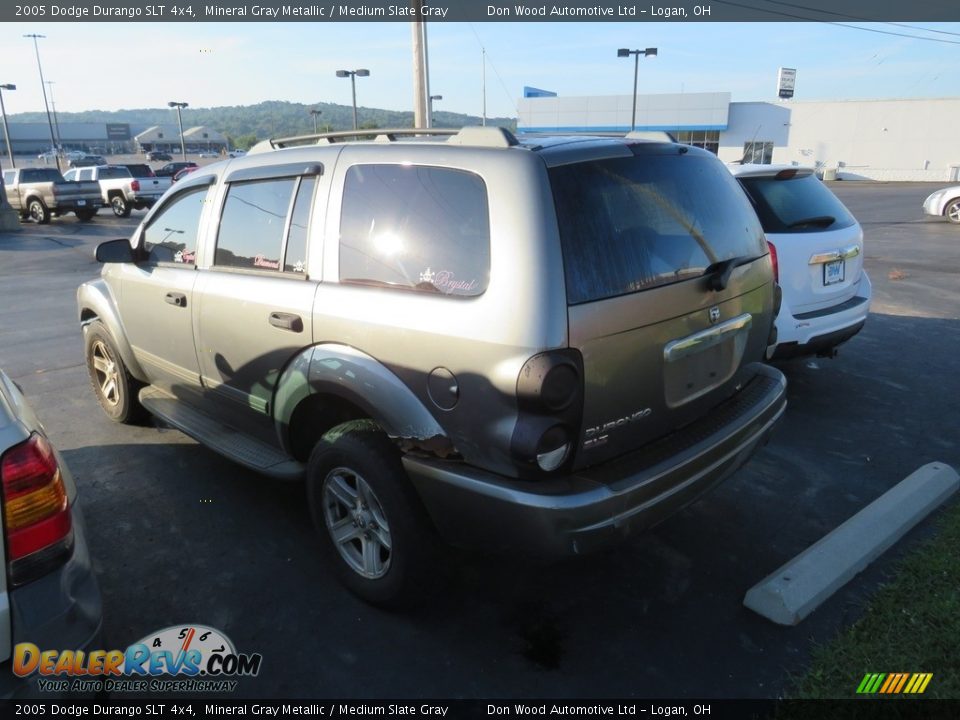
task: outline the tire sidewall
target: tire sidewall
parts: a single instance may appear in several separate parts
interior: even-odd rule
[[[320,536],[323,555],[346,587],[365,601],[384,607],[409,606],[417,597],[416,587],[422,587],[429,567],[429,546],[425,519],[402,468],[398,453],[382,433],[361,422],[346,424],[325,435],[316,445],[310,457],[307,473],[307,488],[310,511],[316,529]],[[363,478],[381,505],[391,536],[390,566],[385,576],[375,579],[365,578],[354,571],[341,556],[327,528],[324,513],[323,485],[326,477],[334,468],[346,468]]]
[[[95,395],[104,412],[114,421],[124,423],[129,421],[133,415],[134,401],[131,395],[132,389],[129,374],[120,354],[108,331],[99,321],[95,321],[89,326],[85,335],[85,356],[88,373]],[[97,341],[102,342],[112,355],[117,368],[117,382],[120,399],[116,406],[109,403],[104,396],[99,384],[93,362],[93,348]]]
[[[28,214],[33,220],[39,224],[44,224],[48,222],[50,217],[49,211],[41,200],[37,199],[32,199],[28,205]]]
[[[956,208],[960,208],[960,199],[955,199],[948,202],[944,210],[944,214],[949,223],[956,224],[960,224],[960,218],[956,219],[951,215],[951,210]]]
[[[117,217],[125,217],[129,216],[130,212],[129,204],[125,200],[125,199],[119,196],[114,196],[111,200],[111,206],[114,213]]]

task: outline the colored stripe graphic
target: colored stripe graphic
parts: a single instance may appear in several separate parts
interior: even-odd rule
[[[923,694],[933,677],[933,673],[866,673],[857,688],[856,694]]]

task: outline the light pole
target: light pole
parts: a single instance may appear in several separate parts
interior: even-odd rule
[[[63,154],[63,145],[62,136],[60,131],[53,90],[54,81],[46,81],[46,83],[49,87],[50,91],[50,102],[53,115],[58,154]]]
[[[635,67],[631,127],[631,131],[635,130],[636,113],[637,93],[638,68],[640,55],[647,56],[657,56],[658,51],[656,47],[650,48],[631,50],[626,48],[620,48],[617,52],[617,57],[628,57],[633,54],[635,58]]]
[[[2,113],[2,119],[8,155],[11,163],[11,168],[15,168],[15,162],[12,150],[11,142],[5,109],[2,96],[2,90],[16,90],[16,84],[2,84],[0,87],[0,113]]]
[[[358,69],[354,70],[336,70],[336,76],[341,78],[350,77],[351,81],[352,91],[353,121],[353,129],[356,130],[358,129],[355,81],[355,77],[368,77],[371,72],[367,69]]]
[[[61,170],[59,153],[56,152],[56,142],[54,138],[54,130],[50,110],[47,99],[46,86],[43,76],[37,40],[46,38],[46,35],[35,34],[26,34],[22,37],[33,39],[40,77],[46,113],[47,116],[51,142],[51,148],[55,154],[55,160],[58,171]]]
[[[322,111],[316,109],[312,109],[308,112],[313,116],[314,134],[318,134],[318,116],[322,114]]]
[[[178,122],[180,137],[182,160],[186,162],[185,142],[183,133],[182,118],[181,113],[182,109],[188,107],[188,103],[184,102],[179,102],[169,101],[168,106],[177,110]]]
[[[443,95],[430,95],[428,98],[428,103],[427,124],[428,128],[433,126],[433,101],[438,99],[438,101],[443,99]]]

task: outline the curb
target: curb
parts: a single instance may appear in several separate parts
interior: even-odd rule
[[[743,602],[745,606],[777,624],[796,625],[903,536],[907,532],[960,488],[960,477],[952,467],[935,461],[921,467],[817,542],[778,569],[748,591]]]

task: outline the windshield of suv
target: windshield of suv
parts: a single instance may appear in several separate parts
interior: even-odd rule
[[[799,175],[788,170],[774,176],[760,177],[741,177],[740,181],[754,203],[758,215],[765,231],[771,233],[800,233],[839,229],[852,226],[856,221],[846,208],[822,182],[812,174]]]
[[[570,164],[549,169],[563,250],[568,303],[577,304],[640,291],[703,275],[708,268],[726,260],[762,256],[767,252],[761,228],[748,202],[725,167],[713,157],[671,148],[670,152],[636,150],[638,156]]]

